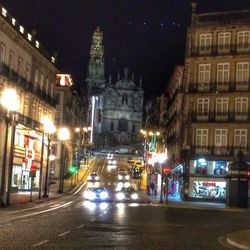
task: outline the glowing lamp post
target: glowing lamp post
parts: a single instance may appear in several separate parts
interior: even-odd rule
[[[44,134],[45,132],[48,136],[47,135],[48,141],[47,155],[46,168],[45,177],[44,192],[43,197],[46,198],[48,197],[48,180],[49,166],[50,148],[50,141],[51,143],[50,135],[56,132],[56,130],[55,126],[52,122],[48,117],[44,117],[42,120],[42,122],[44,126]]]
[[[70,133],[68,128],[61,128],[58,133],[58,138],[61,142],[62,141],[61,158],[60,175],[59,186],[58,193],[63,193],[64,183],[64,172],[65,168],[64,164],[65,154],[65,148],[64,141],[69,140],[70,138]]]
[[[3,90],[0,101],[1,105],[7,110],[6,115],[5,122],[6,120],[6,126],[5,137],[4,148],[3,163],[1,181],[1,202],[4,207],[6,203],[8,205],[9,205],[12,180],[13,158],[13,149],[15,137],[15,113],[19,108],[19,98],[16,92],[16,90],[8,88]],[[7,161],[7,157],[8,151],[7,153],[8,143],[8,137],[9,125],[11,125],[12,123],[11,137],[10,148],[9,157],[8,176],[8,180],[7,193],[6,190],[6,177]],[[5,194],[7,195],[5,198]],[[6,202],[5,200],[6,197]]]

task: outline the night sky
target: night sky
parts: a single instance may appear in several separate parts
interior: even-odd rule
[[[186,0],[0,0],[1,4],[29,31],[37,30],[36,37],[45,48],[51,53],[55,51],[59,54],[57,65],[61,72],[71,73],[76,86],[84,86],[85,82],[90,46],[94,30],[99,26],[104,33],[105,64],[106,78],[111,72],[113,80],[117,80],[117,70],[123,71],[124,67],[128,67],[130,72],[134,72],[136,81],[142,76],[146,98],[152,94],[159,95],[164,89],[175,64],[183,64],[185,44],[185,39],[187,27],[190,23],[191,10],[190,1]],[[215,11],[250,8],[250,0],[199,0],[198,12]]]

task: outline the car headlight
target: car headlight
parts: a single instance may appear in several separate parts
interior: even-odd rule
[[[96,196],[94,192],[90,191],[85,191],[84,196],[87,200],[88,199],[92,200],[96,198]]]
[[[101,199],[105,199],[108,198],[108,193],[103,191],[103,192],[100,193],[100,197]]]
[[[125,178],[127,180],[129,180],[129,175],[126,175]]]
[[[118,175],[118,180],[122,180],[122,176],[120,175]]]
[[[90,176],[89,175],[87,179],[90,180],[93,178]]]
[[[116,194],[117,199],[119,200],[123,200],[125,197],[124,193],[119,192],[119,193]]]
[[[110,160],[108,160],[108,164],[112,164],[112,161]]]
[[[95,187],[99,187],[100,185],[100,183],[98,182],[96,182],[92,185]]]
[[[116,164],[117,163],[116,160],[113,160],[112,164]]]
[[[138,199],[138,194],[134,193],[131,195],[131,198],[135,200]]]
[[[93,187],[95,185],[91,182],[88,182],[87,185],[87,187]]]
[[[130,184],[129,182],[125,182],[124,185],[125,188],[127,188],[131,185]]]
[[[97,176],[96,175],[95,180],[98,180],[101,179]]]

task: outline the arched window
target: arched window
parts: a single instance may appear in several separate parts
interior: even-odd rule
[[[124,118],[123,118],[119,120],[118,126],[118,130],[121,132],[127,132],[128,130],[128,121]]]
[[[5,60],[6,49],[4,44],[2,43],[0,43],[0,62],[4,62]]]
[[[122,105],[127,105],[128,103],[128,98],[127,94],[123,94],[122,97]]]
[[[135,133],[136,132],[136,130],[135,132],[136,128],[134,124],[132,126],[132,131],[130,132]]]
[[[113,121],[110,126],[110,130],[113,131],[114,130],[114,126]]]

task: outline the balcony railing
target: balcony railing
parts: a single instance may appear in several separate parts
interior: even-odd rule
[[[30,128],[35,128],[39,130],[42,130],[43,128],[43,124],[29,117],[23,115],[19,113],[17,113],[16,116],[16,122],[17,122]]]
[[[227,92],[246,92],[250,91],[250,83],[248,82],[227,82],[229,83],[223,82],[211,82],[207,83],[189,83],[188,88],[188,92],[191,93],[208,93]]]
[[[42,90],[35,87],[32,83],[28,81],[19,74],[16,72],[10,69],[9,66],[3,63],[0,63],[0,75],[2,75],[7,78],[18,86],[31,93],[37,95],[46,102],[53,106],[56,106],[57,103],[56,100]]]
[[[208,114],[204,115],[198,115],[197,112],[193,112],[191,115],[191,121],[194,122],[230,122],[243,123],[250,122],[250,113],[244,113],[233,112],[223,113],[209,112]]]
[[[211,56],[228,55],[245,54],[249,54],[250,52],[250,44],[246,44],[244,48],[242,48],[237,44],[232,44],[228,45],[217,45],[206,47],[193,47],[191,48],[189,56]]]
[[[243,147],[229,146],[225,147],[211,146],[191,146],[190,151],[190,155],[203,155],[207,156],[224,157],[236,157],[239,152],[240,150],[244,156],[250,156],[249,147]]]

